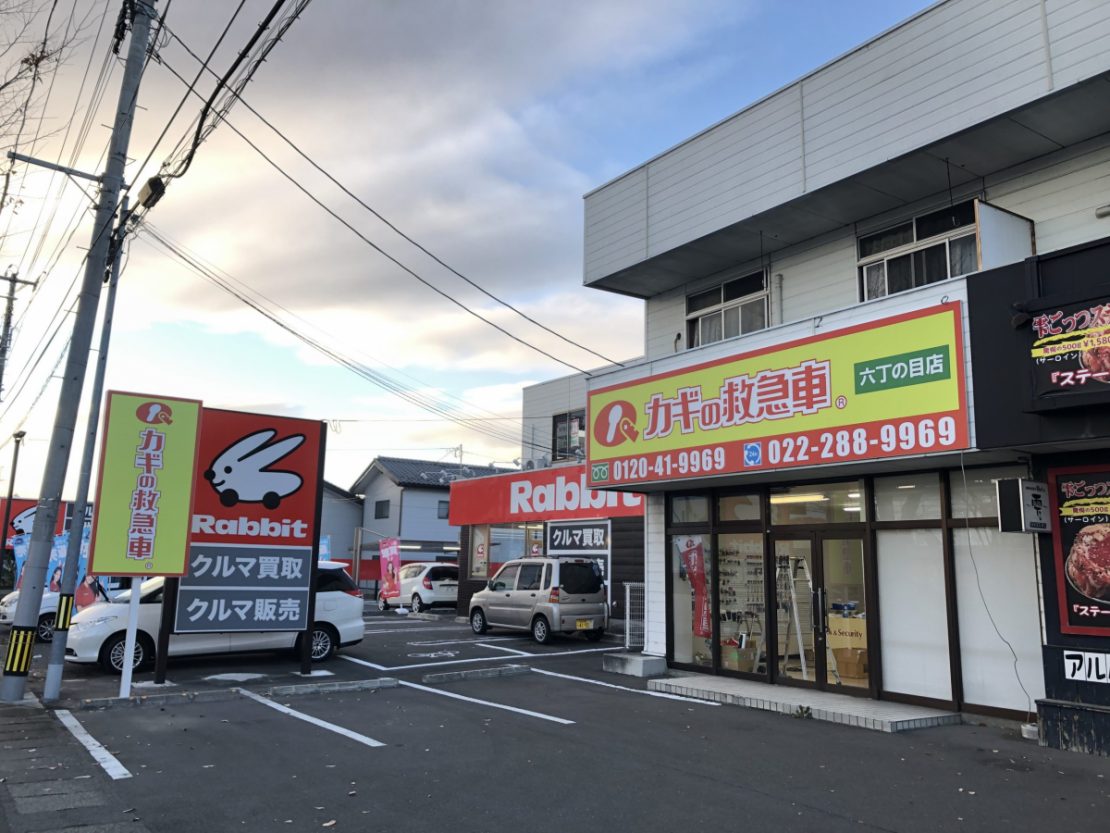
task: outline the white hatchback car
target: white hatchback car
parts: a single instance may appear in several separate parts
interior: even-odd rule
[[[60,594],[55,591],[45,590],[42,594],[37,622],[37,637],[39,641],[47,643],[53,641],[54,627]],[[0,601],[0,626],[9,626],[13,624],[20,594],[18,589],[4,596]],[[103,585],[98,584],[95,592],[99,601],[106,601],[110,596],[110,591],[105,591]]]
[[[398,573],[400,584],[400,596],[395,600],[399,604],[411,603],[412,612],[419,613],[435,605],[455,605],[457,601],[458,581],[458,564],[442,562],[412,562],[403,566]],[[389,607],[389,601],[378,594],[378,609],[385,612]]]
[[[322,560],[319,564],[316,600],[316,620],[312,629],[311,656],[314,663],[328,659],[340,648],[362,642],[364,631],[362,594],[341,563]],[[74,617],[67,640],[66,661],[78,663],[97,663],[108,673],[120,673],[123,667],[125,634],[131,590],[118,595],[113,601],[89,606]],[[299,649],[301,634],[294,632],[218,632],[206,633],[173,634],[170,638],[169,657],[251,651]],[[134,667],[141,667],[153,661],[161,614],[164,578],[158,577],[142,582]]]

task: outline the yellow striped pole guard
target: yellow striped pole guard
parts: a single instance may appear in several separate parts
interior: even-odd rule
[[[5,675],[20,676],[26,676],[29,672],[37,631],[37,627],[13,626],[11,630],[3,670]]]
[[[67,631],[70,627],[72,617],[74,598],[73,594],[62,594],[59,598],[54,627],[55,631]]]

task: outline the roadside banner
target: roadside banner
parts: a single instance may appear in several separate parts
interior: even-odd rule
[[[393,538],[384,538],[379,541],[380,563],[381,573],[380,577],[381,583],[380,598],[400,598],[400,585],[399,580],[400,556],[399,539]]]
[[[176,633],[243,631],[298,631],[307,628],[311,583],[318,543],[325,423],[318,421],[205,408],[202,413],[200,447],[197,459],[187,574],[180,580],[174,626]]]
[[[111,391],[107,393],[88,572],[94,575],[133,576],[179,576],[185,572],[201,405],[200,401],[145,394]]]

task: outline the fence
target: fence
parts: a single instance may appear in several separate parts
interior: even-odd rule
[[[645,586],[643,582],[626,582],[624,586],[625,594],[625,650],[640,649],[644,648],[645,618]]]

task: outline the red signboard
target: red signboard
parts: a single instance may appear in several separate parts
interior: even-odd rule
[[[323,423],[315,421],[205,408],[202,415],[192,523],[191,543],[312,546],[314,538]]]
[[[586,486],[586,465],[527,471],[451,482],[449,517],[450,523],[455,526],[531,521],[625,517],[644,516],[644,496],[635,493],[592,490]]]
[[[1055,519],[1052,530],[1061,633],[1110,637],[1110,466],[1082,466],[1049,470],[1049,483],[1052,514]]]
[[[13,498],[8,527],[4,532],[5,541],[14,535],[25,534],[31,534],[38,501],[33,499]],[[65,530],[70,504],[63,503],[58,513],[54,534],[60,534]],[[0,498],[0,520],[6,515],[7,498]]]

